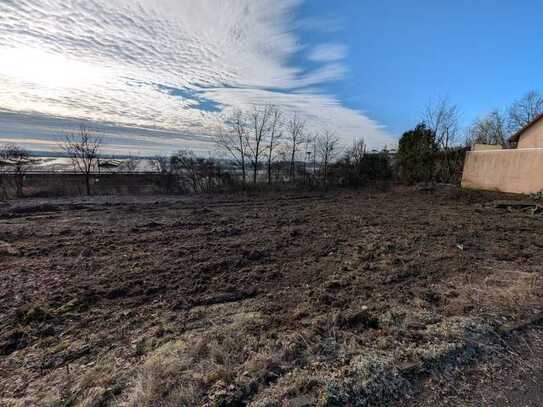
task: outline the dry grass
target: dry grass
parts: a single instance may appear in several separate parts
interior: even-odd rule
[[[448,298],[444,308],[445,315],[456,315],[465,313],[466,309],[473,308],[479,312],[501,312],[505,309],[515,313],[519,313],[528,306],[532,306],[536,310],[542,310],[541,297],[543,290],[543,282],[539,271],[534,270],[526,271],[516,270],[509,267],[505,268],[501,264],[487,272],[484,277],[470,280],[457,286],[462,288],[456,291],[454,298]]]
[[[147,356],[141,367],[137,369],[136,376],[126,393],[125,399],[120,401],[117,405],[130,407],[143,406],[188,406],[201,405],[205,400],[209,401],[210,392],[215,400],[229,396],[226,390],[239,389],[241,398],[244,391],[243,387],[247,381],[269,373],[270,361],[264,353],[266,347],[261,347],[260,338],[250,333],[265,322],[258,314],[239,314],[231,324],[214,328],[201,335],[192,335],[168,342]]]

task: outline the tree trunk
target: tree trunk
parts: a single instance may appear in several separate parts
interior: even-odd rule
[[[253,173],[253,184],[256,184],[257,180],[258,162],[259,161],[255,159]]]
[[[245,186],[246,180],[246,168],[244,154],[242,151],[241,155],[242,171],[242,182]]]
[[[23,182],[21,178],[18,178],[16,182],[16,195],[18,198],[22,198],[23,196]]]
[[[294,161],[295,157],[295,149],[294,147],[291,153],[291,158],[289,174],[293,181],[295,178],[295,165]]]
[[[86,193],[89,197],[91,195],[90,180],[90,174],[86,174],[85,178],[86,188]]]
[[[22,172],[21,173],[19,168],[17,168],[14,179],[15,179],[16,197],[18,198],[22,198],[23,196],[23,190],[24,176]]]
[[[271,179],[272,179],[271,174],[271,159],[272,155],[273,147],[274,146],[270,145],[268,159],[267,168],[268,184],[272,184]]]

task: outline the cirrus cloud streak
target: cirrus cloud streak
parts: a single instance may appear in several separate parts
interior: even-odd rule
[[[0,3],[0,61],[5,61],[0,66],[0,108],[13,112],[23,112],[22,119],[30,113],[111,123],[127,128],[145,128],[166,130],[168,135],[179,133],[190,148],[190,139],[211,134],[219,118],[233,107],[264,103],[276,104],[286,111],[295,111],[309,120],[313,129],[328,127],[346,140],[355,137],[365,137],[370,146],[377,147],[395,142],[384,128],[360,112],[345,107],[332,95],[320,91],[319,87],[327,82],[341,80],[347,69],[342,62],[347,50],[340,44],[312,44],[308,59],[319,64],[312,69],[289,64],[291,57],[307,49],[309,44],[301,45],[292,28],[296,26],[296,11],[302,0],[139,0],[74,0],[69,2],[57,0],[5,0]],[[135,138],[137,148],[143,148],[141,142]],[[0,131],[0,136],[8,137],[5,129]],[[149,138],[159,137],[150,131]]]

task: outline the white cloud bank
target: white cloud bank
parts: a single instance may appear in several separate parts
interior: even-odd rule
[[[149,132],[149,137],[160,139],[166,151],[171,133],[199,136],[209,134],[222,112],[232,107],[260,103],[272,103],[305,116],[315,129],[323,126],[334,130],[346,140],[363,136],[371,147],[395,143],[384,128],[361,113],[345,107],[333,96],[318,91],[319,84],[343,78],[346,69],[341,62],[347,50],[340,44],[315,44],[308,58],[321,63],[320,68],[309,70],[288,64],[289,58],[303,49],[292,29],[294,12],[301,0],[49,0],[1,0],[0,8],[0,109],[27,113],[32,112],[57,117],[67,117],[148,128],[168,129],[164,136]],[[0,137],[8,137],[0,121]]]

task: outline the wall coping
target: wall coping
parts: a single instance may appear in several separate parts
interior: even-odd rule
[[[477,154],[482,153],[486,154],[489,153],[504,153],[520,151],[524,152],[525,151],[543,151],[543,147],[536,147],[532,148],[519,148],[511,149],[491,150],[483,150],[469,151],[466,153],[471,154]]]

